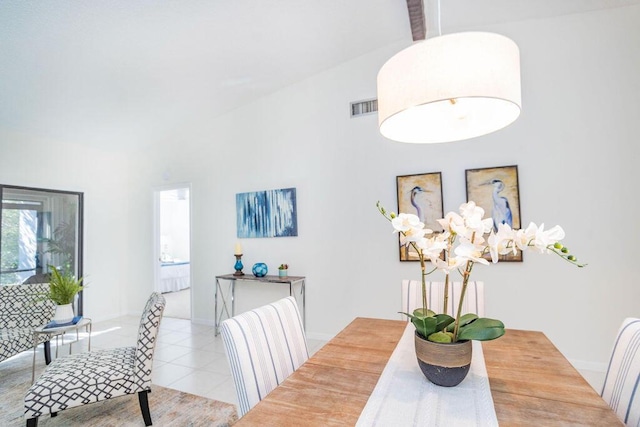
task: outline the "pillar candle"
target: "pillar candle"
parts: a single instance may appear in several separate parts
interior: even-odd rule
[[[238,241],[235,246],[235,250],[234,254],[237,255],[241,255],[242,253],[242,248],[240,243]]]

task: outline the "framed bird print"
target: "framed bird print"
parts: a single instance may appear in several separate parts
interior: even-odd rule
[[[397,189],[398,213],[409,213],[417,215],[426,228],[439,232],[444,231],[437,221],[444,216],[443,209],[442,180],[440,172],[427,173],[411,175],[397,176]],[[400,261],[419,261],[418,254],[409,247],[399,245],[399,253]]]
[[[473,201],[485,210],[485,217],[492,217],[494,224],[494,231],[498,230],[498,224],[502,223],[507,224],[513,229],[521,229],[520,203],[517,165],[506,166],[466,170],[466,185],[467,201]],[[500,261],[522,262],[522,252],[518,250],[517,254],[501,255]],[[485,258],[490,259],[488,253]]]

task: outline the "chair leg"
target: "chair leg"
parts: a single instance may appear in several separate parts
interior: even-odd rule
[[[151,426],[152,422],[148,402],[148,395],[149,391],[145,390],[138,393],[139,400],[140,406],[145,424],[145,426]]]
[[[26,426],[29,427],[37,427],[38,421],[38,417],[34,418],[27,419]]]
[[[51,350],[50,341],[45,341],[44,344],[44,353],[45,361],[46,365],[49,365],[51,362]]]

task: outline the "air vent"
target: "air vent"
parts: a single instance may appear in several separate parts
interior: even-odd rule
[[[351,118],[357,117],[374,113],[378,111],[378,103],[377,99],[373,99],[369,100],[354,102],[350,103]]]

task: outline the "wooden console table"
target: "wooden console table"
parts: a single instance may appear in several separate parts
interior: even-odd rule
[[[247,275],[237,276],[233,274],[220,275],[215,277],[216,281],[215,294],[215,336],[219,335],[219,328],[222,320],[222,316],[226,313],[227,318],[235,316],[235,287],[236,281],[247,281],[269,283],[289,284],[289,295],[297,299],[294,290],[295,285],[300,284],[300,296],[302,300],[302,316],[303,326],[306,331],[306,309],[305,280],[305,276],[294,276],[282,277],[274,275],[269,275],[262,277],[258,277],[251,275]],[[220,280],[229,282],[226,292],[224,292]],[[218,301],[221,300],[221,308],[218,313]],[[228,300],[230,298],[231,310],[229,313]]]

